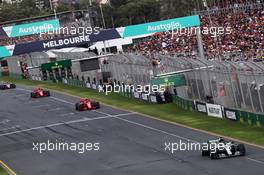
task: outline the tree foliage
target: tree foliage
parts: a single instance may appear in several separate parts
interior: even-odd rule
[[[111,0],[111,5],[107,4],[103,6],[103,11],[105,15],[105,19],[108,27],[111,27],[111,21],[115,23],[115,26],[123,26],[142,23],[156,21],[158,20],[171,18],[190,15],[193,11],[197,4],[196,3],[200,0]]]
[[[5,22],[9,21],[16,20],[33,17],[41,16],[55,13],[49,8],[51,7],[47,6],[46,6],[42,9],[41,10],[36,7],[36,0],[23,0],[20,2],[11,4],[7,3],[2,3],[4,4],[0,5],[0,22]],[[57,9],[57,12],[59,12],[71,10],[70,6],[63,3],[59,3],[59,5]],[[49,2],[44,4],[48,4],[49,6]]]
[[[108,27],[116,27],[149,22],[171,18],[185,16],[190,15],[197,6],[202,6],[202,0],[110,0],[110,4],[102,5],[102,9],[104,14],[106,25]],[[35,16],[39,16],[45,14],[51,14],[54,12],[48,7],[40,11],[35,5],[35,0],[22,0],[22,3],[12,4],[5,4],[1,6],[0,15],[0,22],[3,22],[18,19],[26,18]],[[93,8],[96,12],[98,21],[102,21],[101,10],[95,0],[92,1]],[[60,3],[57,9],[57,12],[67,11],[73,9],[70,4],[66,4]],[[89,0],[80,0],[80,4],[76,10],[81,9],[87,10],[90,5]],[[208,0],[209,3],[212,0]]]

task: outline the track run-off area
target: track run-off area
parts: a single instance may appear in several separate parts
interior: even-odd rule
[[[79,100],[78,98],[55,92],[51,92],[51,97],[35,99],[30,98],[31,87],[20,86],[16,89],[0,91],[0,159],[8,165],[18,175],[95,175],[175,175],[179,174],[186,175],[196,174],[195,175],[217,174],[234,175],[263,174],[264,166],[264,149],[246,145],[247,153],[246,157],[240,157],[212,160],[208,157],[202,157],[200,151],[196,150],[175,151],[174,153],[166,150],[165,143],[196,142],[202,143],[209,139],[215,139],[216,137],[208,134],[157,120],[136,113],[109,107],[101,104],[101,109],[97,110],[80,112],[75,110],[75,103]],[[41,153],[33,148],[35,143],[45,143],[50,140],[54,143],[100,143],[96,147],[83,153],[76,151],[50,151],[46,150]]]

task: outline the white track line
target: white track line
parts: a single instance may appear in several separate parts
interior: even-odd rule
[[[17,88],[15,89],[28,92],[32,92],[33,91],[21,88]]]
[[[52,127],[61,126],[67,124],[81,123],[84,122],[97,120],[111,118],[121,116],[130,115],[133,113],[125,113],[127,114],[113,115],[109,115],[100,117],[92,118],[88,118],[75,120],[64,122],[62,122],[51,124],[48,125],[35,127],[22,130],[20,130],[12,132],[1,134],[0,133],[0,137],[5,136],[21,133],[27,132],[31,131],[36,130],[44,129],[48,127]]]
[[[11,121],[7,119],[0,121],[0,124],[6,124]]]
[[[13,95],[12,98],[24,96],[29,94],[19,94],[17,95]]]
[[[249,157],[244,157],[247,159],[251,161],[253,161],[257,163],[262,164],[264,165],[264,162],[262,161],[257,160]]]
[[[30,101],[23,103],[26,104],[33,104],[41,102],[38,100],[33,100],[35,101]]]
[[[1,132],[13,129],[16,129],[21,126],[17,125],[9,128],[1,129],[0,132]]]
[[[72,115],[76,114],[74,113],[70,112],[72,113],[67,113],[61,114],[58,116],[63,117]]]
[[[46,111],[50,112],[62,110],[60,109],[62,108],[58,107],[53,109],[49,109]]]
[[[31,106],[35,108],[48,107],[52,105],[49,104],[44,104],[42,105],[41,105]]]
[[[187,141],[198,142],[198,141],[184,137],[178,135],[165,131],[149,126],[139,123],[132,121],[122,118],[118,117],[119,116],[115,116],[113,117],[119,120],[121,120],[125,122],[139,126],[152,130],[168,135],[176,137]],[[100,111],[96,111],[94,112],[100,113],[106,115],[110,115],[108,114]],[[132,114],[139,114],[135,112],[135,113]]]
[[[115,116],[113,117],[119,120],[121,120],[128,123],[142,127],[148,129],[158,132],[171,136],[176,137],[180,139],[181,139],[185,140],[189,142],[189,141],[197,143],[199,143],[198,141],[185,137],[174,134],[163,130],[159,129],[149,126],[139,123],[132,121],[122,118],[118,117],[119,116]]]
[[[55,100],[61,102],[69,104],[74,105],[74,103],[69,102],[65,100],[54,97],[50,97],[50,98]]]

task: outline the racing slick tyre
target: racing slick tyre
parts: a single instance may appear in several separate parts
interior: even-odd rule
[[[82,104],[78,104],[78,111],[82,111],[86,110],[86,107]]]
[[[100,107],[100,103],[98,102],[93,102],[93,104],[96,108],[97,109],[101,108]]]
[[[16,87],[16,85],[15,84],[11,84],[10,87],[11,88],[15,89]]]
[[[31,93],[31,98],[36,98],[36,94],[32,92]]]
[[[76,103],[75,105],[75,109],[79,111],[79,103]]]
[[[202,156],[204,157],[205,156],[209,156],[210,154],[211,153],[207,150],[202,150]]]
[[[50,95],[50,91],[44,91],[44,93],[48,98]]]
[[[218,159],[218,154],[216,153],[210,153],[210,158],[213,159]]]
[[[0,89],[2,90],[6,89],[5,85],[0,85]]]
[[[238,147],[238,151],[239,151],[241,156],[245,156],[246,152],[246,150],[244,144],[239,144]]]

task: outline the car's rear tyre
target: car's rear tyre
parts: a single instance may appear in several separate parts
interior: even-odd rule
[[[75,106],[75,110],[78,110],[79,112],[79,103],[76,103]]]
[[[246,152],[246,150],[244,144],[240,144],[238,145],[238,149],[239,151],[241,156],[245,156]]]
[[[31,98],[36,98],[36,94],[32,92],[31,93]]]
[[[80,111],[84,111],[85,110],[85,106],[83,104],[79,104],[78,109]]]
[[[211,153],[207,150],[202,150],[202,156],[209,156],[210,154]]]
[[[2,90],[6,89],[6,86],[4,85],[0,85],[0,89]]]
[[[95,102],[96,109],[99,109],[100,107],[100,103],[99,102]]]
[[[213,159],[218,159],[218,154],[216,153],[210,153],[210,158]]]
[[[15,89],[16,87],[16,85],[15,84],[11,84],[10,87],[11,88]]]
[[[50,92],[48,91],[44,91],[44,92],[48,98],[50,96]]]

